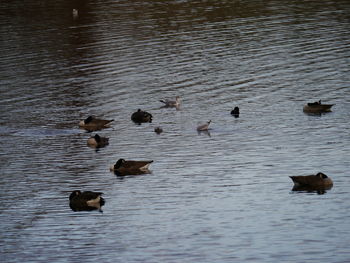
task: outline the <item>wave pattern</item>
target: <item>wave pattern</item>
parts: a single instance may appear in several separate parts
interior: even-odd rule
[[[66,262],[68,254],[74,261],[143,262],[269,262],[346,261],[350,234],[346,221],[350,205],[345,201],[350,189],[346,175],[349,165],[350,70],[349,1],[307,1],[303,3],[292,1],[121,1],[58,1],[47,3],[11,1],[0,5],[0,48],[2,56],[0,63],[0,134],[2,139],[0,157],[1,178],[0,212],[1,228],[0,250],[4,262]],[[334,178],[335,187],[324,195],[291,191],[292,183],[287,176],[315,173],[320,170]],[[68,195],[75,189],[103,191],[106,201],[103,213],[73,212],[68,205]],[[110,138],[110,145],[97,151],[87,147],[86,142],[91,134],[78,129],[78,122],[90,115],[114,120],[112,127],[97,133]],[[150,175],[117,177],[108,170],[119,159],[153,159]],[[304,114],[301,109],[306,102],[320,100],[334,104],[332,113],[317,116]],[[153,113],[153,122],[140,125],[131,122],[130,115],[139,108]],[[180,110],[161,107],[160,99],[182,97]],[[211,128],[208,133],[196,133],[197,125],[212,119]],[[241,113],[239,118],[231,117],[230,110],[239,105]],[[165,132],[159,135],[154,133],[155,126],[161,126]],[[73,18],[71,8],[79,9],[79,17]]]

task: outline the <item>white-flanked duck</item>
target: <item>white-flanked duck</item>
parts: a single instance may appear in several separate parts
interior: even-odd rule
[[[113,120],[109,120],[99,119],[92,116],[90,116],[87,118],[79,122],[79,127],[84,129],[88,131],[95,131],[100,130],[105,128],[109,128],[110,121],[111,122],[115,120],[111,119]]]
[[[179,108],[181,103],[181,100],[179,96],[176,96],[175,100],[165,99],[158,100],[164,104],[163,108],[164,107],[174,107]]]
[[[331,112],[331,107],[335,104],[323,104],[322,105],[321,100],[318,101],[310,103],[308,103],[303,107],[303,111],[307,113],[320,113]]]
[[[197,128],[197,131],[208,131],[210,123],[211,123],[211,121],[210,119],[207,123],[199,125]]]
[[[112,171],[120,175],[133,175],[147,173],[150,171],[148,169],[153,160],[140,161],[132,160],[119,159],[114,165],[110,167],[110,171]]]
[[[333,181],[328,176],[321,172],[320,172],[315,175],[299,176],[290,176],[290,177],[293,181],[295,186],[299,186],[312,187],[316,188],[319,187],[332,187],[333,185]]]
[[[102,196],[103,192],[98,192],[86,191],[82,192],[79,190],[75,190],[70,194],[69,198],[70,202],[69,204],[72,210],[75,211],[87,211],[98,210],[102,212],[101,208],[105,203],[104,197],[103,199]]]
[[[104,147],[109,144],[109,138],[105,137],[102,137],[97,134],[94,134],[96,135],[90,137],[87,141],[87,145],[91,147],[97,148],[101,148]]]
[[[131,120],[136,123],[141,124],[139,123],[150,122],[151,124],[152,120],[152,115],[149,113],[140,109],[139,109],[131,115]]]

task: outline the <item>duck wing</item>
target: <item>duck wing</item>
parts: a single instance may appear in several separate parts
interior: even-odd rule
[[[122,165],[123,168],[128,169],[148,169],[149,165],[153,162],[153,160],[147,161],[141,161],[127,160],[129,161],[125,161]]]
[[[198,131],[204,131],[208,130],[209,124],[208,122],[207,124],[199,125],[197,128]]]
[[[89,191],[84,191],[81,195],[77,196],[83,198],[81,199],[90,200],[95,199],[99,197],[104,193],[100,192],[95,192]]]
[[[166,105],[169,103],[169,100],[166,99],[160,99],[162,100],[158,100]]]
[[[136,111],[138,112],[134,112],[131,116],[131,120],[137,123],[146,122],[152,122],[152,115],[150,113],[143,111]]]
[[[109,143],[109,138],[104,137],[102,138],[101,139],[101,143],[104,145],[108,145]]]
[[[161,100],[159,101],[165,104],[165,106],[166,106],[170,107],[178,105],[177,104],[177,102],[173,100],[165,99],[166,100]]]
[[[313,175],[308,175],[310,176],[290,176],[290,177],[293,181],[295,184],[300,185],[310,186],[321,185],[323,182],[323,180],[317,176]]]
[[[104,126],[109,124],[110,122],[114,121],[113,119],[111,120],[95,119],[94,119],[87,125],[91,124],[90,125],[100,126]]]

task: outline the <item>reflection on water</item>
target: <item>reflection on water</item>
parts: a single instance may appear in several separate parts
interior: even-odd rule
[[[211,137],[210,131],[208,130],[204,130],[206,131],[197,131],[198,135],[206,135],[210,137]]]
[[[349,188],[346,172],[350,165],[349,146],[350,89],[349,48],[349,1],[229,1],[224,0],[202,1],[15,1],[5,1],[0,6],[0,69],[0,110],[1,228],[0,250],[3,262],[66,262],[68,257],[73,261],[136,262],[276,262],[344,262],[348,260],[349,228],[347,222],[349,203],[345,202]],[[75,189],[103,192],[107,201],[101,213],[73,212],[67,205],[67,196]],[[335,185],[332,189],[311,190],[324,195],[308,194],[310,189],[291,191],[289,175],[306,174],[321,171],[331,175]],[[109,138],[109,146],[94,151],[86,145],[91,133],[78,127],[78,123],[88,116],[97,116],[107,120],[114,119],[109,128],[99,130],[99,136]],[[141,175],[116,176],[108,170],[110,165],[120,158],[135,160],[154,160],[151,171]],[[320,101],[335,104],[330,113],[317,115],[302,113],[306,102]],[[129,119],[138,108],[152,114],[152,122],[136,124]],[[181,107],[165,109],[159,99],[181,97]],[[212,120],[209,131],[196,132],[197,125]],[[234,118],[230,113],[236,105],[240,109],[239,118]],[[154,132],[156,126],[164,129],[160,135]],[[78,9],[78,16],[73,16],[73,9]]]
[[[299,186],[294,185],[292,189],[292,191],[301,192],[306,192],[310,193],[314,192],[318,194],[324,194],[334,186],[330,185],[332,186],[323,187],[319,187],[303,186],[297,185]]]
[[[141,170],[125,171],[111,171],[118,177],[122,177],[120,178],[127,176],[129,177],[143,175],[150,174],[151,172],[151,171],[147,169],[148,170]]]

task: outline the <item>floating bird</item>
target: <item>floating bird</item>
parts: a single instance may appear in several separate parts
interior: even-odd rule
[[[73,9],[72,12],[73,17],[74,19],[78,18],[78,10],[77,9]]]
[[[239,117],[240,112],[239,111],[239,107],[236,106],[231,112],[231,116],[232,115],[237,118]]]
[[[131,120],[139,124],[145,122],[152,122],[152,115],[149,113],[140,109],[139,109],[131,115]]]
[[[158,134],[159,134],[163,132],[163,129],[161,127],[157,127],[153,130]]]
[[[84,129],[88,131],[93,131],[100,130],[105,128],[109,128],[109,123],[115,120],[111,119],[113,120],[105,120],[96,118],[92,116],[90,116],[84,120],[79,122],[79,127]]]
[[[119,159],[114,165],[110,167],[110,170],[113,171],[119,175],[131,175],[147,173],[150,171],[148,169],[153,160],[145,161],[139,161],[129,160]]]
[[[299,176],[290,176],[290,177],[293,181],[295,186],[302,186],[306,187],[319,188],[332,187],[333,185],[332,179],[323,173],[320,172],[315,175]]]
[[[90,137],[87,141],[87,145],[91,147],[98,148],[104,147],[109,144],[109,138],[98,136],[100,135],[96,134],[95,135]]]
[[[160,102],[164,103],[164,106],[162,107],[174,107],[178,108],[180,106],[181,100],[179,96],[176,96],[175,102],[174,100],[165,99],[160,100]]]
[[[105,204],[105,200],[100,196],[104,193],[98,192],[86,191],[82,192],[79,190],[75,190],[70,194],[69,198],[70,202],[70,206],[73,211],[87,211],[98,210],[102,213],[101,207]]]
[[[205,124],[200,125],[197,127],[197,131],[208,131],[210,123],[211,123],[211,120],[210,120]]]
[[[320,99],[318,102],[307,103],[303,108],[303,111],[307,113],[318,113],[331,112],[331,107],[335,104],[322,104]]]

